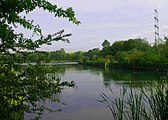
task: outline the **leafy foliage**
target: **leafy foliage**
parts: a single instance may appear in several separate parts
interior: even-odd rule
[[[13,67],[6,65],[0,67],[0,117],[4,119],[18,119],[20,118],[16,118],[21,114],[20,119],[22,119],[23,119],[24,112],[33,113],[38,113],[39,115],[45,110],[55,111],[60,110],[60,108],[56,108],[55,110],[52,109],[47,106],[40,105],[38,102],[43,101],[45,101],[47,98],[58,103],[62,103],[59,97],[52,97],[55,95],[60,94],[61,90],[66,86],[70,87],[74,87],[76,85],[72,82],[61,82],[59,76],[57,75],[62,73],[58,67],[46,66],[41,66],[37,65],[33,66],[26,66],[21,69],[20,68],[20,67],[14,69]],[[17,75],[16,73],[15,69],[16,71],[17,69]]]
[[[46,37],[42,35],[42,30],[41,30],[39,25],[34,25],[34,24],[33,20],[28,20],[25,16],[21,16],[20,13],[24,13],[23,12],[27,14],[32,11],[38,8],[42,9],[51,13],[56,17],[62,17],[67,18],[72,22],[76,24],[80,24],[80,22],[76,19],[75,14],[72,8],[68,8],[65,10],[61,8],[60,8],[56,5],[52,4],[46,0],[1,0],[0,3],[0,42],[0,51],[1,53],[5,53],[9,52],[9,50],[15,51],[26,50],[34,50],[44,44],[51,44],[52,41],[57,41],[61,40],[67,42],[69,42],[67,38],[65,38],[72,35],[70,34],[63,34],[65,30],[62,30],[56,33],[52,34],[50,34]],[[24,38],[24,37],[23,33],[15,33],[12,27],[12,25],[16,28],[18,23],[26,29],[33,31],[33,34],[38,35],[40,39],[34,40],[33,40],[29,38]]]
[[[45,108],[45,106],[38,106],[38,101],[45,101],[47,98],[57,102],[61,102],[60,101],[59,97],[53,98],[53,94],[59,94],[64,87],[64,86],[73,87],[76,85],[72,82],[61,82],[59,77],[54,75],[52,77],[48,78],[46,74],[55,74],[51,72],[57,72],[58,68],[54,69],[51,67],[45,67],[40,65],[40,61],[44,59],[43,55],[38,55],[38,59],[34,58],[38,65],[33,66],[29,65],[25,68],[24,68],[16,64],[19,63],[28,62],[30,56],[28,56],[27,50],[34,51],[41,46],[45,44],[50,45],[54,41],[58,41],[60,40],[65,42],[69,42],[68,37],[72,34],[64,34],[64,30],[61,30],[55,33],[44,36],[42,30],[38,24],[34,24],[34,20],[29,20],[26,16],[32,11],[37,9],[41,9],[48,12],[52,14],[56,17],[60,17],[67,18],[71,22],[78,25],[81,22],[76,19],[75,14],[72,8],[70,7],[66,9],[60,8],[57,5],[53,4],[46,0],[1,0],[0,3],[0,118],[2,119],[15,120],[24,119],[24,112],[40,113],[45,110],[50,110],[49,108]],[[25,30],[26,29],[32,32],[32,36],[36,36],[37,40],[33,39],[24,37],[24,32],[17,33],[14,28],[18,26],[22,26]]]

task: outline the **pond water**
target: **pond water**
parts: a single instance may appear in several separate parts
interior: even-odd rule
[[[112,120],[112,115],[110,111],[106,106],[106,105],[99,102],[97,101],[102,99],[100,95],[103,92],[109,94],[110,94],[110,92],[109,87],[113,89],[115,95],[119,95],[120,90],[123,86],[130,87],[134,89],[137,89],[141,87],[146,85],[146,81],[151,82],[155,81],[159,82],[162,77],[165,76],[165,73],[161,73],[148,71],[139,71],[125,70],[117,69],[113,70],[105,69],[101,69],[90,67],[86,67],[78,65],[75,65],[71,66],[64,66],[62,67],[61,80],[64,81],[74,81],[78,87],[74,88],[65,88],[59,96],[63,104],[59,104],[57,103],[46,101],[44,104],[50,107],[50,108],[57,109],[61,108],[63,110],[60,112],[52,112],[50,113],[46,110],[42,116],[42,120]],[[25,119],[27,120],[31,118],[31,115],[25,114]]]

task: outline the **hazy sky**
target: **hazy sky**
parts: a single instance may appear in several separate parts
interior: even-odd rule
[[[97,48],[97,47],[101,49],[102,42],[106,39],[112,43],[117,40],[126,40],[130,38],[138,38],[136,37],[146,38],[150,43],[154,42],[154,9],[157,3],[157,7],[159,14],[160,36],[162,39],[164,34],[168,36],[168,0],[50,0],[51,2],[56,4],[60,7],[66,8],[69,7],[73,7],[77,17],[82,23],[78,26],[71,23],[66,19],[59,18],[55,18],[49,13],[37,10],[29,14],[29,19],[34,19],[37,24],[38,22],[43,30],[44,34],[53,33],[59,30],[64,29],[68,32],[70,32],[74,35],[70,39],[70,45],[62,42],[57,42],[50,46],[43,46],[40,50],[55,50],[63,48],[67,51],[76,51],[81,50],[85,51],[90,49]]]

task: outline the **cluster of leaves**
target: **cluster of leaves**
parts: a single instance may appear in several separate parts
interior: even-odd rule
[[[0,52],[6,53],[10,51],[10,50],[14,51],[25,50],[34,50],[44,44],[51,44],[52,41],[57,41],[61,40],[66,42],[67,41],[68,43],[68,39],[65,37],[71,36],[71,34],[63,34],[65,30],[62,30],[56,33],[52,34],[50,34],[46,37],[42,35],[42,30],[41,30],[39,25],[34,25],[34,24],[33,20],[28,20],[25,16],[21,16],[20,13],[24,13],[23,12],[27,14],[32,11],[38,8],[45,10],[51,13],[56,17],[62,17],[67,18],[72,22],[76,24],[80,24],[80,22],[76,19],[75,14],[72,8],[71,7],[66,9],[66,10],[63,9],[58,7],[58,6],[51,3],[46,0],[1,0],[0,3],[0,42]],[[12,27],[12,26],[17,27],[17,23],[18,24],[22,26],[26,29],[33,31],[33,34],[39,35],[39,39],[35,40],[33,40],[29,38],[24,38],[24,37],[23,33],[15,33]]]
[[[44,36],[40,27],[38,24],[34,24],[34,20],[29,20],[26,16],[32,11],[37,9],[41,9],[48,12],[52,14],[56,17],[60,17],[67,18],[71,22],[77,25],[81,23],[76,19],[75,14],[72,8],[70,7],[66,9],[60,8],[56,5],[46,0],[0,0],[0,61],[0,118],[4,119],[13,120],[24,119],[24,111],[29,112],[40,112],[46,109],[44,106],[38,106],[37,103],[39,101],[47,99],[47,98],[55,101],[60,102],[60,98],[52,99],[53,94],[59,93],[64,86],[74,87],[76,85],[72,82],[60,82],[60,78],[56,77],[48,79],[45,75],[50,72],[59,72],[52,69],[52,71],[45,67],[39,64],[35,66],[27,66],[25,69],[15,63],[23,61],[27,57],[27,53],[25,51],[29,50],[33,51],[45,44],[49,45],[54,41],[58,41],[60,40],[66,42],[70,41],[66,38],[72,35],[70,34],[65,34],[63,29],[55,33]],[[17,33],[14,28],[18,27],[16,26],[21,26],[26,29],[29,30],[33,33],[32,36],[36,35],[37,39],[33,39],[24,37],[24,32]],[[22,52],[23,58],[16,57],[19,52]]]
[[[61,82],[59,76],[54,75],[55,73],[59,74],[59,68],[54,67],[50,66],[41,66],[37,65],[31,66],[26,66],[21,69],[17,65],[15,68],[7,65],[0,66],[0,117],[6,119],[15,119],[20,116],[23,120],[24,112],[36,113],[40,114],[45,110],[54,110],[47,107],[48,106],[39,105],[38,102],[40,101],[44,101],[47,99],[49,99],[58,103],[62,102],[61,101],[59,97],[53,97],[53,95],[58,94],[60,94],[61,90],[66,86],[71,87],[75,87],[75,84],[72,82]],[[53,76],[47,76],[47,74],[51,74]],[[61,108],[56,108],[56,110],[60,109]],[[21,116],[19,115],[22,114]]]

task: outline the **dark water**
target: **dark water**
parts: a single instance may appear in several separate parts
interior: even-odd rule
[[[59,96],[61,100],[62,104],[47,102],[42,103],[54,109],[61,108],[63,112],[54,112],[50,113],[46,111],[42,116],[42,120],[112,120],[112,115],[109,109],[103,104],[97,101],[102,99],[101,98],[100,94],[103,92],[109,94],[110,94],[109,87],[112,88],[116,96],[119,95],[120,90],[124,86],[128,87],[132,87],[133,89],[137,89],[143,86],[145,86],[147,81],[150,82],[159,82],[162,77],[165,76],[165,73],[161,73],[145,71],[141,71],[121,70],[115,70],[92,68],[81,66],[76,65],[72,66],[67,66],[62,67],[62,73],[60,74],[62,81],[73,81],[77,84],[77,88],[65,88],[61,94]],[[25,119],[29,119],[30,117],[29,115],[25,115]]]

